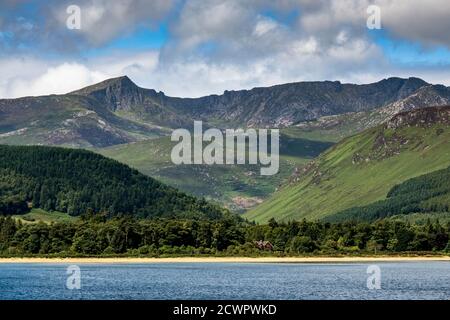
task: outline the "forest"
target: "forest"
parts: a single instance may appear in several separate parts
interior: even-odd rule
[[[35,146],[6,146],[0,145],[0,214],[7,215],[27,213],[30,207],[42,209],[48,211],[59,211],[73,216],[77,216],[91,210],[98,212],[106,212],[110,217],[125,215],[131,215],[143,218],[151,217],[220,218],[226,210],[202,200],[185,194],[171,187],[165,185],[125,165],[89,151],[59,148]]]
[[[77,222],[70,222],[46,224],[42,222],[36,223],[24,223],[11,217],[0,217],[0,255],[5,256],[146,256],[150,257],[194,255],[250,256],[268,255],[287,256],[315,254],[316,255],[365,254],[417,252],[450,252],[450,223],[444,226],[438,222],[415,225],[393,220],[382,220],[371,223],[360,223],[352,222],[331,224],[331,223],[303,221],[280,223],[272,219],[268,224],[258,225],[247,222],[234,215],[226,215],[220,219],[138,219],[128,216],[109,219],[103,215],[91,214],[83,215]],[[261,240],[271,242],[270,250],[259,249],[256,243]]]

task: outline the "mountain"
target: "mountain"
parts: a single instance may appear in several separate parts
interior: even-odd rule
[[[166,102],[187,116],[209,121],[213,119],[216,123],[233,124],[254,127],[278,127],[289,126],[299,122],[314,120],[323,116],[336,115],[351,112],[369,111],[381,107],[398,100],[405,98],[422,87],[428,85],[425,81],[415,78],[404,79],[398,78],[390,78],[371,84],[363,85],[343,84],[338,81],[308,82],[302,82],[279,85],[265,88],[255,88],[251,90],[227,91],[222,95],[215,95],[194,99],[167,98]]]
[[[322,219],[341,211],[354,207],[361,207],[385,199],[390,189],[408,179],[434,171],[446,168],[450,165],[450,151],[449,147],[450,133],[450,107],[432,107],[404,112],[397,115],[387,122],[356,135],[347,138],[334,146],[294,174],[288,184],[284,186],[267,201],[245,214],[249,220],[266,221],[273,217],[284,220],[307,218],[312,219]]]
[[[155,90],[140,88],[126,76],[107,80],[71,93],[71,95],[84,96],[91,98],[111,112],[131,120],[136,120],[160,126],[171,127],[185,127],[193,124],[185,118],[178,115],[176,110],[171,107],[172,106],[164,101],[168,98],[161,92],[156,92]]]
[[[354,113],[359,113],[372,120],[371,112],[382,109],[386,116],[379,116],[381,121],[404,105],[422,107],[444,103],[449,96],[449,87],[431,85],[420,79],[389,78],[372,84],[359,85],[328,81],[320,82],[300,82],[248,90],[226,91],[221,95],[213,95],[197,98],[180,98],[167,96],[162,92],[141,88],[125,76],[108,80],[64,95],[56,95],[0,100],[0,143],[28,145],[32,144],[57,145],[76,147],[102,147],[139,141],[166,135],[174,128],[190,128],[194,120],[204,120],[206,125],[217,126],[224,128],[237,127],[283,127],[314,121],[323,117],[332,117]]]
[[[146,90],[138,87],[126,76],[117,78],[109,79],[97,84],[83,88],[79,90],[69,93],[72,95],[88,96],[94,98],[112,112],[121,111],[130,111],[144,103],[147,96]]]
[[[6,214],[25,213],[30,206],[48,211],[55,211],[67,213],[73,216],[84,214],[90,209],[97,213],[104,213],[111,217],[121,215],[133,215],[139,217],[185,217],[220,218],[225,210],[206,202],[187,195],[171,187],[167,186],[120,163],[89,151],[50,147],[30,146],[0,146],[0,214]]]
[[[144,173],[195,196],[205,197],[238,212],[242,212],[261,203],[301,167],[333,144],[347,137],[386,122],[396,113],[406,110],[450,103],[450,91],[448,87],[429,84],[418,78],[391,78],[367,85],[344,84],[330,81],[316,82],[299,82],[249,90],[227,91],[223,94],[196,98],[184,98],[170,97],[161,92],[139,87],[126,76],[111,79],[67,94],[0,100],[0,144],[25,145],[47,145],[86,148],[118,160]],[[174,144],[168,137],[174,128],[191,128],[194,120],[203,120],[205,128],[213,126],[222,128],[257,127],[280,127],[282,131],[280,172],[277,176],[259,177],[257,166],[221,166],[193,165],[175,166],[170,160],[170,151]]]

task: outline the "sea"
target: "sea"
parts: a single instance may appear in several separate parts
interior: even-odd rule
[[[366,263],[277,263],[157,263],[135,264],[78,264],[80,265],[22,263],[18,264],[0,263],[0,300],[130,300],[314,300],[378,300],[382,299],[395,300],[424,300],[433,299],[446,300],[450,298],[450,262],[387,262],[374,264]]]

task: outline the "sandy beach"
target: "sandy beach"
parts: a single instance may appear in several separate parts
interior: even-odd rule
[[[259,257],[255,258],[247,257],[185,257],[163,258],[0,258],[0,264],[9,263],[50,263],[73,264],[129,264],[162,263],[344,263],[387,262],[407,262],[422,261],[426,262],[433,261],[450,261],[450,256],[381,256],[377,257],[279,257]]]

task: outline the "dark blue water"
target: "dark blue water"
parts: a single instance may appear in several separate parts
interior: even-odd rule
[[[381,270],[381,290],[371,290],[367,288],[367,264],[235,264],[215,263],[151,264],[79,265],[81,272],[81,289],[68,290],[66,286],[67,274],[67,265],[55,264],[0,264],[0,299],[192,299],[372,299],[450,299],[450,262],[406,262],[404,263],[377,263]]]

